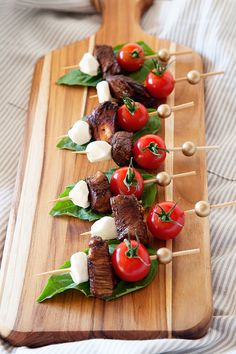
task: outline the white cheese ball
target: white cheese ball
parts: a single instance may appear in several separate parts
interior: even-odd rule
[[[96,86],[98,98],[99,103],[102,103],[107,101],[111,101],[111,95],[108,82],[106,81],[100,81]]]
[[[69,196],[74,204],[80,207],[85,208],[89,207],[90,204],[89,199],[89,190],[87,184],[84,180],[80,180],[73,188],[69,193]]]
[[[71,256],[70,263],[71,261],[71,270],[70,274],[74,283],[77,284],[79,284],[85,282],[89,280],[88,269],[88,264],[87,255],[83,252],[77,252]]]
[[[80,120],[76,122],[75,123],[71,129],[69,129],[68,134],[68,135],[73,142],[77,144],[82,145],[87,143],[91,140],[92,136],[90,130],[89,124],[86,122],[82,120]]]
[[[99,63],[94,56],[90,53],[85,53],[82,58],[79,64],[79,67],[80,71],[91,76],[95,76],[98,74],[99,64]]]
[[[117,238],[117,232],[114,218],[109,216],[106,216],[98,220],[92,225],[91,230],[91,235],[94,236],[99,236],[104,240],[114,239]]]
[[[95,162],[100,161],[109,160],[112,158],[111,153],[111,148],[112,148],[110,144],[104,141],[94,141],[90,143],[89,143],[86,148],[87,157],[90,162]]]

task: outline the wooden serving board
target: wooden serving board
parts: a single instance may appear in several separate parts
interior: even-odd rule
[[[45,344],[94,338],[144,339],[170,337],[199,338],[206,333],[211,319],[212,306],[209,233],[208,220],[199,218],[194,215],[187,215],[184,230],[173,242],[169,241],[167,245],[175,251],[192,248],[200,248],[201,252],[197,255],[175,258],[172,264],[159,266],[158,273],[154,281],[146,288],[108,303],[98,299],[88,298],[75,291],[68,292],[41,304],[35,302],[47,280],[46,277],[34,277],[37,273],[57,268],[74,253],[87,247],[88,239],[79,237],[80,233],[90,229],[91,224],[69,217],[54,218],[48,215],[51,206],[50,202],[69,184],[94,173],[99,169],[105,171],[113,165],[110,161],[90,165],[85,156],[80,156],[56,148],[56,138],[65,133],[75,120],[92,110],[97,103],[96,98],[90,100],[88,96],[95,93],[94,89],[59,86],[54,83],[64,72],[63,67],[77,63],[85,52],[92,51],[95,43],[114,45],[128,41],[144,40],[155,50],[162,48],[168,48],[174,51],[190,49],[165,40],[160,40],[144,33],[138,25],[139,19],[144,9],[151,5],[152,1],[118,0],[106,0],[103,11],[104,23],[98,33],[89,38],[54,51],[39,60],[36,66],[34,74],[21,162],[17,179],[15,195],[11,211],[3,260],[0,283],[0,334],[14,345],[40,346]],[[195,86],[183,82],[176,85],[175,91],[168,99],[169,104],[176,105],[192,101],[196,102],[194,108],[177,112],[162,123],[161,134],[165,139],[167,147],[179,146],[188,139],[199,145],[205,145],[204,98],[203,82]],[[177,173],[196,170],[198,176],[176,180],[164,190],[159,187],[159,200],[179,200],[179,205],[185,210],[193,207],[195,202],[203,199],[207,200],[207,178],[205,153],[201,151],[191,158],[184,157],[180,152],[169,154],[164,167],[167,171]],[[191,69],[202,71],[202,60],[198,54],[179,56],[172,68],[175,77],[182,77]],[[103,3],[96,1],[97,5],[103,7]],[[161,242],[156,246],[165,246]]]

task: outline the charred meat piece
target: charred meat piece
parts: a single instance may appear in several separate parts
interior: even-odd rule
[[[107,241],[102,240],[102,238],[98,236],[95,236],[90,239],[89,243],[88,266],[90,286],[90,290],[92,295],[99,298],[105,298],[112,295],[115,284],[115,279],[113,271],[111,264],[109,252],[108,245]]]
[[[114,134],[112,141],[112,156],[113,160],[117,163],[118,166],[128,166],[130,161],[130,159],[132,156],[132,133],[124,131],[119,131]]]
[[[108,80],[110,90],[113,97],[117,99],[120,104],[123,102],[123,98],[125,94],[136,101],[141,103],[148,108],[151,107],[156,107],[165,101],[161,101],[156,98],[152,97],[144,85],[138,82],[127,76],[121,75],[111,76],[111,75],[106,78],[107,82]]]
[[[91,114],[87,117],[87,121],[91,129],[93,136],[95,140],[102,140],[107,142],[110,143],[114,134],[116,130],[116,121],[118,108],[118,104],[107,101],[95,107]]]
[[[136,239],[136,235],[138,236],[141,243],[148,244],[148,237],[147,232],[146,225],[143,220],[143,211],[141,206],[137,199],[134,195],[119,195],[111,198],[111,206],[114,218],[119,240],[122,240],[129,237],[129,235],[131,239]]]
[[[111,46],[105,45],[96,45],[94,50],[94,54],[101,66],[104,80],[105,79],[107,75],[114,75],[121,74],[121,68],[118,62]]]
[[[92,210],[98,212],[102,213],[106,213],[110,211],[111,210],[110,203],[111,194],[110,187],[108,179],[105,174],[101,173],[103,172],[98,171],[94,176],[89,177],[85,180],[88,186],[89,192],[90,201]]]

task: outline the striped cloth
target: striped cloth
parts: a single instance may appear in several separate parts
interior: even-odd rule
[[[0,75],[1,79],[0,102],[1,109],[0,120],[0,255],[2,251],[14,185],[25,120],[34,65],[39,57],[55,48],[83,38],[95,32],[101,23],[100,15],[96,14],[88,0],[18,0],[14,1],[0,0],[0,38],[1,60]],[[223,146],[218,154],[214,153],[208,155],[209,189],[209,201],[213,203],[236,199],[236,166],[235,162],[236,146],[236,127],[234,115],[236,108],[235,92],[236,88],[235,64],[236,54],[236,33],[235,24],[236,0],[161,0],[155,2],[153,6],[142,18],[142,27],[151,34],[190,46],[200,53],[204,60],[204,71],[211,71],[225,68],[227,72],[223,79],[211,78],[205,82],[207,144],[219,144]],[[213,211],[210,217],[214,305],[214,318],[208,334],[199,340],[166,339],[145,341],[130,341],[94,340],[56,345],[37,349],[19,348],[15,350],[2,342],[0,353],[11,351],[18,353],[48,353],[118,354],[122,353],[137,354],[179,353],[236,353],[236,272],[236,228],[235,207]]]

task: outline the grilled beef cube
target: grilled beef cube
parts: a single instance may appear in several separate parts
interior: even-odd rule
[[[107,101],[95,107],[91,114],[87,117],[87,121],[91,129],[93,136],[95,140],[102,140],[107,142],[110,143],[114,134],[116,130],[116,123],[117,117],[118,105],[109,101]]]
[[[94,50],[94,54],[100,64],[102,70],[103,76],[104,80],[105,79],[107,75],[114,75],[121,74],[122,71],[111,46],[105,45],[96,45]]]
[[[146,225],[143,220],[143,210],[140,204],[137,199],[134,195],[117,195],[119,196],[112,197],[110,202],[111,202],[112,213],[114,218],[119,240],[122,240],[129,237],[132,239],[136,239],[136,235],[137,235],[141,243],[148,244],[148,237]]]
[[[114,134],[112,141],[112,156],[113,160],[117,163],[118,166],[128,166],[130,161],[130,159],[132,156],[132,133],[124,131],[119,131]]]
[[[123,98],[125,94],[136,101],[141,103],[148,108],[151,107],[156,107],[165,101],[161,101],[156,98],[152,97],[144,85],[138,82],[127,76],[121,75],[111,76],[111,75],[106,78],[107,82],[108,80],[110,90],[113,97],[117,99],[119,103],[123,103]]]
[[[89,192],[89,196],[92,210],[96,212],[105,213],[109,212],[111,210],[110,203],[110,199],[112,195],[110,189],[110,187],[108,179],[105,174],[101,173],[103,172],[98,171],[94,176],[89,177],[85,180],[88,186]]]
[[[107,241],[102,240],[102,238],[98,236],[95,236],[90,239],[89,243],[88,266],[90,286],[90,291],[93,296],[100,298],[105,298],[112,295],[115,284],[115,279],[113,271],[111,264],[109,252],[108,245]]]

